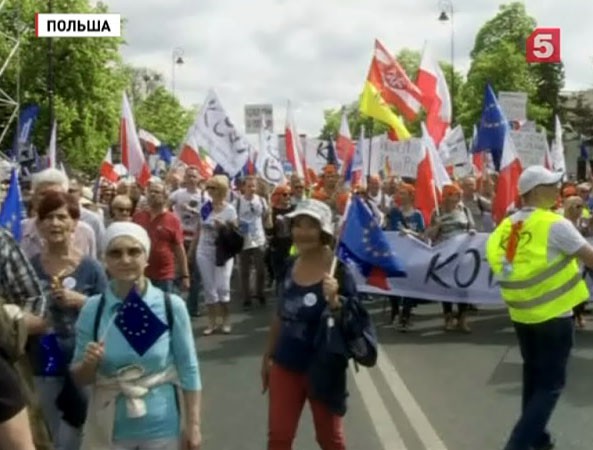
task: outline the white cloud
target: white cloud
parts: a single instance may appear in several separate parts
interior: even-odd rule
[[[124,56],[129,62],[161,71],[170,84],[172,69],[172,50],[178,46],[184,49],[184,65],[175,67],[177,93],[186,105],[201,103],[209,87],[215,88],[233,120],[242,128],[244,104],[253,103],[273,103],[277,131],[283,130],[287,98],[292,101],[299,130],[316,136],[323,123],[323,110],[351,102],[357,98],[366,74],[375,37],[380,38],[393,53],[404,47],[419,49],[428,41],[439,59],[450,60],[450,25],[437,22],[440,3],[436,0],[286,0],[105,0],[112,11],[121,13],[126,20]],[[588,88],[593,85],[593,52],[587,50],[593,39],[593,29],[589,23],[593,13],[593,3],[580,0],[525,0],[528,12],[537,19],[540,26],[560,27],[562,31],[562,48],[566,71],[566,89]],[[455,11],[455,66],[467,71],[476,31],[498,11],[499,0],[453,0]]]

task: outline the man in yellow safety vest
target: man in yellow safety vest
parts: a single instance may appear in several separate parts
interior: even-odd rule
[[[550,210],[558,196],[562,174],[552,172],[540,166],[533,166],[524,170],[519,179],[518,188],[523,208],[503,220],[491,235],[486,244],[486,255],[493,272],[499,280],[501,295],[508,307],[518,340],[523,363],[522,411],[504,450],[552,450],[555,444],[546,428],[566,380],[566,369],[573,342],[573,307],[589,299],[589,291],[583,279],[577,259],[581,261],[588,267],[593,267],[593,248],[568,220]]]

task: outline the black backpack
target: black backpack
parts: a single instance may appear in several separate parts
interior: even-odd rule
[[[372,367],[376,365],[378,350],[378,340],[376,331],[370,315],[358,298],[351,298],[342,308],[340,319],[343,338],[350,357],[354,360],[355,366],[359,364],[366,367]],[[341,263],[339,263],[336,270],[336,278],[340,286],[343,286],[342,280],[344,279],[346,267]]]

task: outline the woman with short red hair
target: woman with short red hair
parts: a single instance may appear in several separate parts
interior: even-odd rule
[[[75,342],[75,324],[80,311],[88,296],[101,293],[107,287],[107,280],[103,268],[94,258],[85,255],[73,245],[73,234],[80,216],[80,206],[72,195],[56,191],[48,191],[37,206],[37,227],[44,244],[41,253],[31,258],[31,263],[47,296],[48,302],[45,333],[41,336],[31,338],[28,347],[35,378],[36,389],[45,420],[48,425],[55,447],[64,450],[78,450],[80,446],[81,430],[86,413],[86,394],[74,385],[69,375],[68,366],[74,354]]]
[[[444,186],[442,193],[442,200],[438,211],[434,211],[432,216],[430,225],[427,231],[427,235],[432,241],[434,245],[459,235],[468,233],[472,234],[476,232],[474,221],[471,211],[461,203],[462,189],[455,183],[453,184]],[[445,331],[452,331],[458,329],[463,332],[468,333],[471,331],[467,323],[467,315],[468,303],[457,303],[458,309],[458,314],[454,317],[453,310],[453,303],[447,302],[443,302],[443,311],[445,319]]]

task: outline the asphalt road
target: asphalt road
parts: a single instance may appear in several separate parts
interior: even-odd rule
[[[355,450],[493,450],[501,449],[519,410],[521,365],[514,335],[504,310],[481,310],[471,317],[473,334],[443,333],[439,305],[422,305],[415,312],[413,330],[403,335],[385,323],[381,302],[375,302],[368,307],[374,314],[380,335],[381,351],[378,367],[351,373],[349,411],[345,419],[348,448]],[[237,312],[233,315],[234,329],[231,336],[217,335],[205,338],[199,335],[205,324],[204,318],[195,321],[198,350],[204,386],[203,429],[206,450],[265,450],[267,411],[266,397],[260,393],[259,367],[272,306],[265,310],[260,309],[247,313]],[[560,450],[589,450],[593,448],[593,379],[593,330],[577,334],[577,345],[571,361],[568,387],[562,397],[551,424],[551,429],[558,441]],[[294,450],[317,450],[309,410],[305,407]]]

